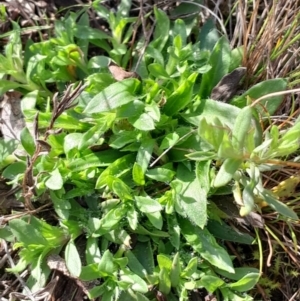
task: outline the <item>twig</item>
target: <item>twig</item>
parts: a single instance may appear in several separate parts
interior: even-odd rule
[[[270,237],[268,231],[265,230],[266,236],[267,234],[267,239],[269,247],[269,254],[267,258],[267,266],[270,267],[271,265],[271,261],[273,254],[273,250],[272,243],[270,239]]]
[[[76,88],[72,91],[71,91],[74,86],[74,84],[68,86],[61,101],[58,103],[58,94],[56,93],[53,97],[53,110],[51,120],[44,137],[41,141],[46,141],[51,133],[53,133],[54,124],[57,119],[64,111],[69,109],[75,106],[74,101],[81,93],[85,89],[86,85],[83,85],[81,81]],[[36,148],[34,153],[31,158],[29,156],[27,159],[27,167],[24,176],[22,186],[23,194],[25,201],[25,205],[28,209],[33,210],[35,209],[31,202],[31,199],[34,194],[35,185],[34,181],[33,172],[34,163],[40,155],[42,148],[42,143],[37,143],[38,133],[38,114],[36,114],[34,121],[34,134],[36,142]]]

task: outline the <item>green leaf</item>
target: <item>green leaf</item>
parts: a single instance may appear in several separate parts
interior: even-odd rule
[[[114,178],[112,182],[112,190],[120,199],[124,201],[133,199],[132,194],[132,192],[129,186],[124,183],[121,179],[115,178]]]
[[[9,224],[10,228],[13,234],[16,238],[18,242],[22,243],[26,246],[33,245],[41,245],[45,247],[45,249],[48,245],[48,244],[47,240],[43,237],[40,231],[40,229],[36,228],[30,224],[20,219],[14,219],[9,222]]]
[[[163,254],[158,254],[157,256],[157,260],[159,268],[161,269],[165,268],[168,272],[170,272],[172,267],[172,260],[167,256]]]
[[[142,212],[147,213],[151,213],[159,211],[163,210],[162,209],[162,207],[159,202],[152,198],[148,196],[147,197],[141,196],[135,196],[136,205],[139,209]]]
[[[198,129],[198,133],[201,138],[203,139],[213,147],[215,151],[219,150],[220,146],[222,145],[224,136],[228,133],[228,130],[225,125],[223,125],[219,119],[219,118],[215,117],[209,121],[208,120],[207,118],[203,118],[200,122]]]
[[[99,271],[98,267],[98,263],[93,263],[86,266],[83,266],[81,270],[80,279],[84,281],[90,281],[99,278],[101,275],[102,277],[101,271]]]
[[[81,133],[71,133],[64,137],[64,152],[67,154],[73,149],[78,147],[79,144],[82,139],[83,134]]]
[[[148,242],[137,242],[137,243],[133,249],[132,251],[137,260],[139,261],[146,271],[147,274],[150,275],[154,273],[154,269],[155,269],[153,253],[152,247],[150,241],[146,241]],[[144,275],[144,270],[143,273]]]
[[[34,154],[36,147],[35,142],[32,136],[27,127],[24,127],[20,134],[21,143],[24,148],[28,154],[32,156]]]
[[[25,171],[27,167],[25,162],[23,162],[19,161],[21,162],[16,162],[11,164],[2,172],[2,176],[7,179],[13,180],[19,175],[24,174]]]
[[[218,269],[219,268],[214,268],[215,271],[222,276],[229,279],[238,281],[239,280],[248,275],[253,273],[255,274],[259,274],[259,270],[255,268],[249,267],[237,267],[239,268],[235,268],[235,273],[230,273],[224,270]]]
[[[158,104],[156,102],[152,101],[151,103],[146,105],[145,107],[145,111],[154,121],[159,122],[161,118],[160,108]]]
[[[162,167],[158,167],[158,168],[149,169],[146,173],[146,175],[147,177],[157,181],[166,182],[170,182],[173,178],[175,174],[176,173],[172,170],[167,168]]]
[[[174,37],[179,36],[182,42],[182,46],[184,46],[186,45],[187,35],[187,30],[185,22],[181,19],[176,19],[174,23],[174,26],[172,32]]]
[[[77,24],[76,25],[73,29],[74,36],[81,39],[88,39],[93,40],[98,39],[100,40],[104,39],[108,39],[109,37],[106,33],[100,30],[89,27],[91,26],[86,26]]]
[[[231,137],[230,138],[231,134],[229,133],[224,133],[224,134],[222,142],[219,147],[217,154],[218,154],[218,158],[236,159],[242,157],[240,153],[233,148]]]
[[[168,232],[170,236],[170,241],[172,245],[177,249],[175,250],[179,250],[180,244],[180,228],[177,220],[176,215],[171,215],[169,214],[165,217],[167,218]]]
[[[232,143],[234,148],[238,151],[242,151],[245,146],[244,147],[244,142],[248,134],[250,127],[251,129],[252,112],[252,108],[249,106],[245,106],[239,113],[235,122],[232,132]]]
[[[35,261],[31,263],[31,272],[26,284],[30,287],[30,289],[34,291],[37,290],[41,289],[44,287],[51,272],[50,268],[48,267],[46,262],[43,257],[47,254],[43,253],[39,255]]]
[[[233,177],[235,173],[241,165],[243,161],[239,159],[229,158],[227,158],[223,163],[217,174],[217,175],[214,181],[214,187],[220,187],[224,186],[230,182]]]
[[[150,42],[150,46],[160,51],[163,49],[169,37],[170,21],[170,20],[166,13],[162,10],[158,9],[154,5],[154,13],[156,22],[155,31],[154,29],[153,39],[151,43]]]
[[[101,255],[100,250],[98,246],[98,240],[97,238],[89,237],[87,239],[86,251],[85,253],[87,264],[98,263],[99,263],[101,259]]]
[[[225,287],[221,287],[220,290],[222,294],[223,297],[222,300],[227,301],[233,301],[231,300],[238,301],[253,301],[253,298],[250,296],[245,294],[241,295],[242,294],[237,294],[232,290],[229,288]]]
[[[164,294],[167,295],[170,293],[171,287],[171,282],[169,274],[169,272],[166,268],[162,268],[160,271],[159,276],[159,291]]]
[[[79,277],[81,270],[82,265],[81,264],[81,260],[78,252],[74,242],[73,240],[70,240],[68,244],[66,245],[65,254],[65,258],[67,267],[70,273],[73,277]]]
[[[276,211],[280,214],[286,217],[296,220],[298,220],[298,215],[291,209],[285,204],[277,199],[275,196],[273,196],[271,192],[267,190],[264,190],[261,196],[262,196],[265,201]]]
[[[167,98],[167,101],[162,110],[164,114],[169,115],[167,116],[172,116],[176,114],[190,103],[192,102],[192,96],[194,84],[198,75],[198,73],[193,73],[170,95],[171,96]]]
[[[2,95],[6,93],[8,91],[12,89],[14,89],[14,90],[21,87],[22,87],[26,86],[19,83],[7,80],[1,79],[0,84],[0,95]]]
[[[123,209],[119,207],[112,209],[101,218],[100,222],[99,229],[94,232],[93,235],[100,235],[106,233],[114,228],[114,226],[118,224],[121,219],[123,218],[124,214],[125,213]]]
[[[143,141],[142,142],[137,154],[136,162],[141,166],[144,173],[147,171],[149,163],[151,159],[152,154],[155,143],[155,140],[153,139],[146,139]]]
[[[221,269],[229,272],[234,273],[234,268],[233,270],[232,262],[228,253],[221,247],[217,243],[215,239],[205,227],[203,230],[189,222],[187,219],[179,218],[179,223],[182,232],[185,238],[192,248],[211,264]]]
[[[211,169],[210,171],[211,161],[209,160],[207,161],[198,162],[196,165],[196,176],[198,180],[200,185],[207,195],[209,192],[211,187],[210,182],[210,175]]]
[[[88,296],[90,299],[94,299],[100,296],[102,297],[103,296],[105,292],[107,292],[108,287],[107,286],[107,282],[104,282],[102,285],[93,287],[89,292]],[[97,278],[94,278],[91,280],[95,279]]]
[[[233,49],[232,48],[231,55],[231,64],[229,70],[230,71],[234,70],[242,65],[244,54],[244,47],[242,46],[240,46]]]
[[[201,28],[199,36],[200,46],[200,50],[203,51],[212,51],[214,48],[219,39],[219,34],[215,23],[213,19],[210,18],[206,20],[206,21]],[[193,8],[194,10],[194,6],[193,4]]]
[[[166,71],[164,67],[160,64],[156,63],[151,63],[153,64],[148,65],[148,69],[150,73],[150,74],[154,76],[154,78],[169,79],[170,76],[169,75]]]
[[[132,284],[131,287],[132,290],[137,292],[144,293],[148,292],[148,288],[147,284],[142,278],[137,275],[133,274],[127,274],[127,273],[125,274],[120,276],[120,280],[123,281],[127,282]]]
[[[128,259],[128,266],[132,272],[133,272],[144,279],[147,274],[147,271],[139,261],[136,257],[132,251],[128,250],[125,253],[125,255]]]
[[[135,100],[136,98],[136,93],[140,85],[140,81],[134,78],[130,78],[122,81],[111,84],[111,85],[92,98],[92,99],[88,104],[83,113],[90,114],[95,113],[106,112],[114,110],[126,104]]]
[[[117,269],[114,264],[113,261],[113,257],[109,250],[106,250],[103,255],[98,265],[98,270],[102,272],[102,273],[106,273],[108,275],[112,275]]]
[[[207,219],[206,207],[207,201],[207,195],[205,191],[201,186],[199,180],[195,178],[195,174],[190,172],[184,167],[181,166],[178,170],[177,174],[178,180],[173,181],[172,186],[174,185],[178,187],[176,202],[176,206],[175,206],[177,213],[183,216],[188,218],[191,222],[197,225],[202,228],[206,225]]]
[[[128,207],[127,211],[127,215],[126,217],[128,221],[129,225],[132,228],[130,229],[136,230],[138,223],[138,214],[136,210],[135,211],[133,207],[129,209]]]
[[[108,128],[107,124],[103,124],[101,125],[97,125],[91,128],[83,134],[80,141],[78,145],[78,149],[81,151],[86,149],[95,144],[99,141],[101,137]]]
[[[201,102],[195,102],[191,108],[181,115],[186,119],[186,120],[196,126],[199,126],[200,121],[204,118],[207,120],[213,120],[216,118],[218,118],[222,124],[232,130],[235,121],[240,111],[240,109],[232,105],[225,103],[208,99],[201,99]]]
[[[133,162],[135,158],[134,154],[129,154],[119,158],[112,163],[102,172],[97,180],[96,185],[96,189],[99,189],[108,184],[107,180],[109,176],[113,176],[113,177],[117,178],[126,173],[130,170],[134,163]]]
[[[246,275],[241,279],[234,283],[228,284],[226,285],[236,291],[241,292],[245,292],[251,290],[257,283],[260,277],[260,274],[258,273],[250,273]]]
[[[58,190],[62,188],[63,186],[63,179],[60,173],[58,168],[56,168],[50,173],[50,177],[46,180],[45,184],[49,189],[54,190]]]
[[[68,220],[69,216],[69,212],[71,208],[71,205],[69,201],[60,197],[60,194],[58,190],[54,191],[55,190],[50,190],[51,201],[52,201],[54,208],[55,211],[60,218],[64,220]]]
[[[179,284],[180,280],[181,266],[179,253],[177,252],[174,257],[173,260],[170,275],[171,286],[175,288],[177,288]]]
[[[163,225],[163,219],[161,214],[158,210],[157,212],[147,213],[145,213],[145,214],[153,226],[158,229],[161,230]]]
[[[4,226],[0,228],[0,238],[6,240],[8,242],[13,243],[15,238],[14,237],[14,236],[9,226]]]
[[[145,185],[145,179],[143,170],[141,166],[136,162],[135,162],[133,167],[132,174],[134,182],[138,185],[141,186]]]
[[[31,224],[34,228],[39,230],[42,235],[47,241],[48,245],[55,248],[60,247],[62,243],[64,243],[67,237],[65,231],[61,228],[49,225],[48,223],[40,219],[31,216],[30,220]]]
[[[138,118],[134,118],[133,122],[132,120],[132,125],[137,129],[144,131],[150,131],[155,129],[155,126],[153,118],[147,113],[142,113]]]
[[[254,238],[248,234],[246,233],[236,231],[235,229],[227,225],[226,223],[220,222],[210,219],[207,224],[207,228],[211,234],[215,236],[216,238],[221,239],[226,241],[230,241],[242,244],[246,244],[249,245],[253,244],[254,240]]]
[[[146,50],[145,54],[150,57],[154,59],[154,61],[161,65],[164,65],[164,58],[161,52],[155,48],[150,44],[146,49]]]
[[[207,73],[203,74],[199,94],[202,99],[208,98],[212,90],[219,82],[222,78],[224,76],[228,73],[231,60],[231,53],[230,46],[226,37],[222,36],[214,47],[208,62],[212,67]]]
[[[129,234],[124,230],[119,228],[112,230],[105,234],[104,237],[109,241],[120,245],[122,244],[127,247],[131,247],[131,238]],[[126,265],[127,265],[128,261],[126,258],[119,258],[114,260],[114,262],[119,265],[119,267],[123,269]]]
[[[179,214],[186,215],[190,220],[201,228],[205,227],[207,220],[206,209],[207,199],[207,195],[205,191],[201,186],[197,178],[189,184],[184,187],[184,192],[182,196],[181,195],[182,200],[181,205],[185,211]]]
[[[117,149],[121,148],[130,143],[135,142],[137,137],[137,133],[134,131],[122,131],[117,135],[113,135],[110,140],[109,145],[113,148],[117,148]]]
[[[186,155],[186,157],[190,159],[191,160],[199,161],[203,161],[207,162],[209,160],[215,159],[217,158],[217,154],[213,151],[197,151]]]
[[[183,271],[181,275],[183,277],[190,277],[196,272],[198,264],[198,258],[196,257],[194,257],[190,259],[187,265]]]
[[[272,79],[261,82],[255,85],[248,90],[242,95],[237,98],[232,102],[240,107],[246,106],[247,102],[247,97],[249,97],[254,100],[255,100],[265,95],[276,92],[285,91],[287,87],[287,80],[278,78],[276,79]],[[272,96],[265,99],[261,100],[259,105],[257,107],[260,112],[264,115],[266,111],[269,116],[271,116],[274,114],[282,102],[284,95],[280,95],[276,96]],[[264,110],[260,108],[263,106]]]
[[[213,293],[215,290],[224,285],[224,281],[218,277],[210,275],[205,275],[198,281],[197,282],[197,287],[204,287],[209,293]]]
[[[116,160],[122,156],[122,153],[116,150],[110,149],[111,150],[106,150],[94,153],[91,153],[87,155],[85,155],[81,158],[71,159],[69,161],[65,162],[66,166],[69,170],[73,172],[77,172],[85,170],[89,168],[101,167],[105,167],[111,165]]]
[[[249,184],[248,184],[244,187],[242,195],[243,205],[240,209],[240,214],[241,216],[245,216],[252,212],[255,207],[255,198],[253,190],[255,184],[251,183]]]
[[[178,141],[180,137],[179,136],[176,132],[174,132],[166,135],[161,143],[160,148],[162,150],[167,149],[175,145]]]

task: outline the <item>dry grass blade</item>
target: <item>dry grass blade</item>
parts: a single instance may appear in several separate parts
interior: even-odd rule
[[[299,72],[296,72],[300,63],[299,56],[300,46],[299,48],[300,34],[299,22],[300,16],[300,1],[293,1],[277,0],[265,1],[261,0],[250,2],[242,0],[238,0],[232,8],[231,14],[229,18],[229,23],[235,25],[233,32],[230,38],[232,46],[243,46],[244,50],[244,57],[243,64],[247,69],[247,86],[269,79],[281,77],[291,79],[290,88],[294,87],[297,83],[296,79]]]

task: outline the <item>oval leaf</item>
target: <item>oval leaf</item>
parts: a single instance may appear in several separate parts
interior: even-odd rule
[[[94,113],[107,112],[113,110],[134,100],[136,98],[135,93],[140,84],[139,80],[133,78],[129,78],[112,84],[108,87],[95,96],[91,99],[83,113],[90,114]]]
[[[65,252],[65,258],[67,267],[71,275],[78,278],[81,272],[81,266],[82,268],[80,257],[74,242],[73,240],[70,240],[66,247]]]
[[[21,143],[24,148],[29,155],[33,155],[35,151],[36,147],[34,140],[30,132],[26,126],[25,128],[23,128],[20,134]]]
[[[245,140],[251,125],[252,115],[252,108],[249,106],[245,106],[239,113],[236,120],[233,128],[232,133],[233,138],[232,139],[232,143],[234,148],[239,151],[243,149],[244,145],[244,140]]]
[[[215,179],[214,183],[214,187],[219,187],[224,186],[229,183],[229,182],[233,177],[234,173],[235,173],[242,163],[243,161],[238,159],[228,158],[223,163]]]
[[[55,168],[50,174],[50,177],[46,180],[45,184],[49,189],[54,190],[58,190],[62,188],[63,186],[63,179],[58,169],[59,168]]]
[[[147,196],[148,197],[140,196],[136,196],[135,198],[136,204],[140,211],[144,212],[145,213],[151,213],[155,212],[163,210],[162,209],[162,207],[159,202]]]

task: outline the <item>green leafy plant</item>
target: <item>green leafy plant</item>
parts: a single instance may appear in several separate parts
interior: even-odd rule
[[[1,93],[13,88],[23,93],[22,108],[28,126],[22,130],[20,141],[2,141],[4,151],[1,159],[2,175],[15,188],[20,188],[19,199],[31,210],[43,205],[52,206],[57,217],[55,222],[25,214],[22,218],[16,217],[0,230],[0,237],[15,242],[14,247],[19,249],[20,261],[10,272],[20,272],[30,265],[32,275],[27,284],[34,291],[44,286],[50,271],[45,259],[52,254],[62,254],[71,275],[83,281],[100,281],[87,293],[91,299],[101,296],[101,300],[153,300],[158,292],[169,300],[188,300],[190,291],[203,289],[225,300],[253,300],[247,293],[258,282],[261,272],[255,268],[234,266],[232,258],[220,240],[230,238],[235,242],[251,244],[255,238],[223,225],[222,214],[207,204],[222,188],[229,195],[233,194],[243,216],[255,211],[257,199],[261,198],[285,218],[296,219],[297,214],[262,185],[262,173],[267,167],[274,168],[279,166],[281,157],[290,155],[298,149],[299,121],[284,131],[275,125],[263,132],[260,122],[261,110],[246,101],[271,92],[270,82],[262,83],[233,100],[239,107],[209,99],[212,90],[224,76],[241,64],[241,58],[230,47],[225,37],[218,38],[215,44],[209,44],[210,36],[202,32],[194,43],[190,43],[188,30],[182,19],[171,22],[163,11],[154,8],[156,23],[154,38],[145,49],[145,54],[139,62],[138,54],[124,46],[132,35],[134,18],[128,17],[129,3],[123,1],[115,14],[106,10],[97,0],[92,6],[111,26],[111,35],[89,27],[86,12],[73,13],[55,25],[55,38],[27,46],[23,58],[17,29],[13,32],[3,60],[7,60],[11,67],[1,72],[14,78],[13,85],[7,89],[3,81]],[[107,68],[111,60],[125,68],[131,56],[141,79],[131,77],[117,82]],[[88,58],[88,46],[90,42],[100,48],[104,54]],[[278,96],[275,102],[263,104],[273,113],[282,100]],[[75,242],[81,236],[87,241],[82,255]],[[60,94],[51,93],[49,83],[55,83]],[[284,89],[286,82],[278,79],[276,90]],[[9,147],[13,150],[17,147],[23,154],[10,155]],[[68,82],[75,82],[63,92],[62,86]],[[17,44],[18,53],[12,53],[12,43]]]

